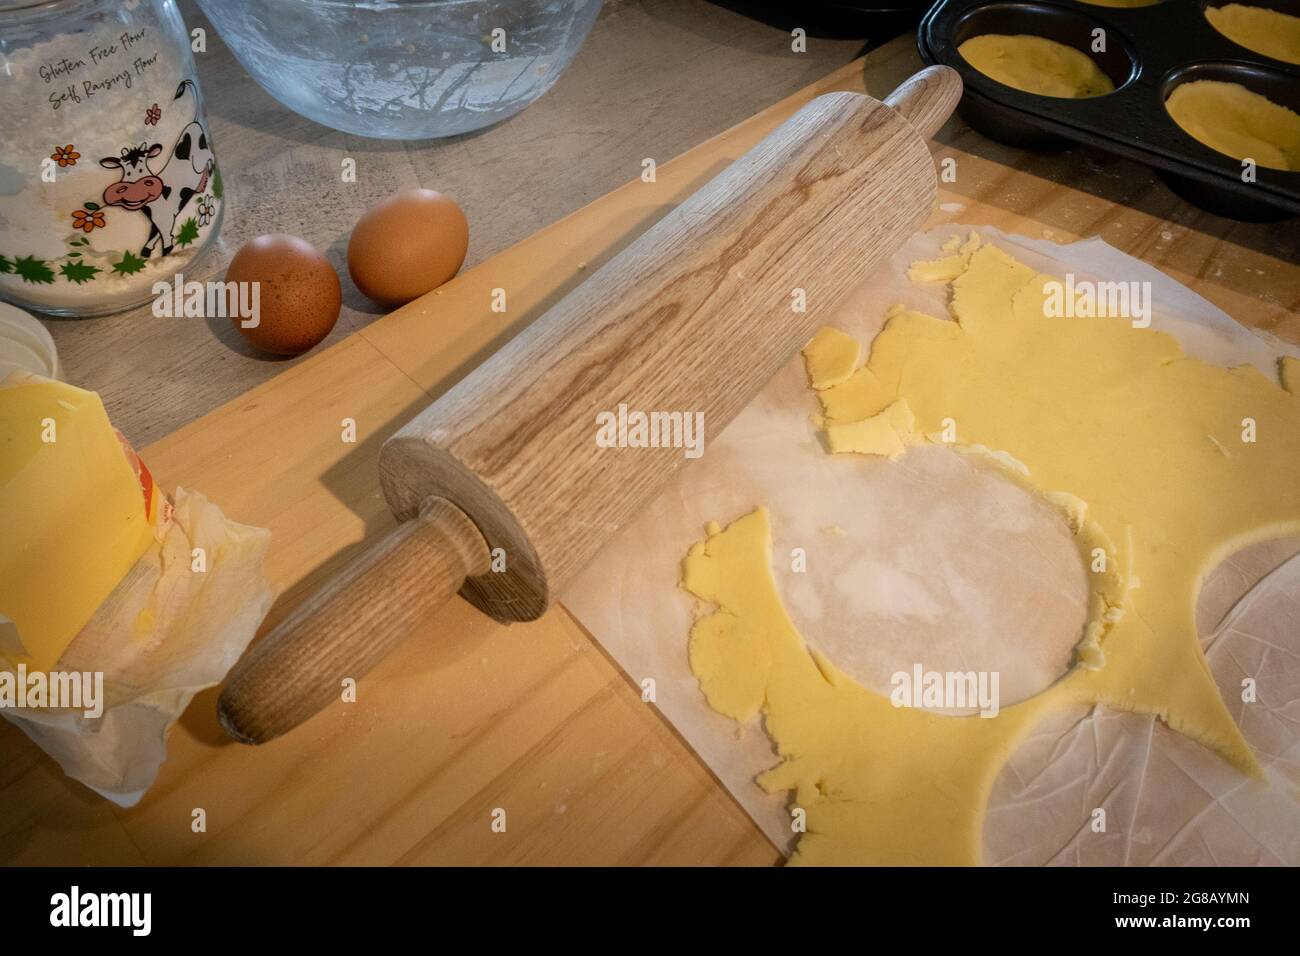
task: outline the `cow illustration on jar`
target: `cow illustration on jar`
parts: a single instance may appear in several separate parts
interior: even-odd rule
[[[143,142],[135,146],[122,148],[119,156],[107,156],[98,161],[102,167],[119,170],[120,178],[102,192],[104,205],[139,212],[148,218],[150,225],[149,236],[138,254],[143,258],[149,258],[156,247],[164,257],[173,251],[182,213],[194,198],[204,193],[215,164],[206,129],[198,118],[201,114],[195,84],[187,77],[178,86],[173,101],[178,101],[188,94],[193,101],[193,119],[181,130],[162,167],[156,173],[149,164],[163,154],[163,144]]]

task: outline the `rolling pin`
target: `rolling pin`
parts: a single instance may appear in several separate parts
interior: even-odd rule
[[[651,501],[686,459],[680,447],[600,447],[596,416],[619,408],[702,414],[706,440],[723,429],[811,336],[825,311],[901,247],[932,211],[938,186],[926,140],[945,122],[961,95],[960,76],[948,67],[931,67],[910,78],[882,103],[861,93],[837,92],[817,97],[636,240],[385,442],[378,460],[382,490],[400,523],[257,642],[232,672],[218,703],[219,722],[236,741],[259,744],[285,733],[340,697],[343,678],[360,678],[434,609],[457,593],[500,622],[535,620],[604,543]],[[816,308],[797,312],[792,306],[799,288]]]

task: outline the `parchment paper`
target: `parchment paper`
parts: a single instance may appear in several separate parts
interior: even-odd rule
[[[888,694],[890,674],[922,660],[928,670],[1000,670],[1003,706],[1042,690],[1066,670],[1084,618],[1084,571],[1060,516],[988,464],[937,446],[916,448],[896,461],[826,454],[810,421],[817,405],[797,356],[720,436],[708,431],[704,457],[684,468],[662,496],[607,546],[561,599],[637,683],[653,678],[656,704],[776,845],[788,852],[792,844],[786,794],[765,795],[752,780],[778,760],[758,718],[743,727],[709,710],[689,669],[685,650],[696,602],[678,587],[680,561],[711,519],[725,524],[763,504],[772,512],[774,572],[787,607],[804,637],[865,685]],[[1250,782],[1218,757],[1147,718],[1090,707],[1039,728],[1003,771],[991,797],[985,833],[985,861],[994,864],[1300,863],[1300,556],[1300,540],[1261,545],[1224,564],[1207,583],[1200,602],[1201,631],[1219,686],[1275,781],[1271,787]],[[1222,365],[1253,363],[1276,382],[1278,352],[1300,350],[1262,339],[1162,273],[1094,239],[1063,246],[978,228],[983,236],[1044,273],[1153,283],[1154,327],[1175,335],[1189,354]],[[870,343],[894,302],[946,317],[946,285],[916,286],[904,274],[910,262],[938,257],[943,240],[970,229],[952,224],[915,237],[869,283],[822,319]],[[1259,677],[1259,702],[1239,702],[1242,673]],[[1100,805],[1109,813],[1106,833],[1090,831],[1090,811]],[[790,570],[794,547],[808,555],[805,574]]]

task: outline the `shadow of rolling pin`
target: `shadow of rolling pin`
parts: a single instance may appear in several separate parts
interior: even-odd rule
[[[960,76],[948,67],[931,67],[910,78],[883,102],[843,91],[817,97],[665,217],[388,440],[380,453],[380,479],[386,498],[401,523],[260,640],[233,670],[217,705],[222,726],[233,739],[258,745],[284,734],[339,698],[342,678],[362,676],[410,632],[417,622],[457,592],[499,621],[535,620],[604,542],[653,498],[685,460],[680,448],[606,448],[596,442],[596,416],[624,404],[638,409],[702,413],[707,432],[716,436],[814,333],[819,308],[797,313],[790,308],[792,290],[803,289],[808,303],[834,304],[896,251],[930,214],[936,195],[936,176],[926,141],[946,121],[961,95]]]

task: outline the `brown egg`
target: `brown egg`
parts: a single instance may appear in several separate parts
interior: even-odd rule
[[[336,323],[341,308],[341,285],[336,271],[323,254],[303,239],[285,234],[261,235],[242,246],[230,263],[225,276],[227,282],[258,282],[258,325],[245,329],[239,316],[232,319],[239,332],[256,348],[277,355],[297,355],[313,347],[327,336]]]
[[[464,260],[468,245],[468,223],[459,206],[449,197],[430,189],[415,189],[396,194],[375,206],[363,215],[354,228],[348,246],[348,268],[354,283],[366,296],[385,305],[396,306],[410,301],[446,282],[456,274]]]

